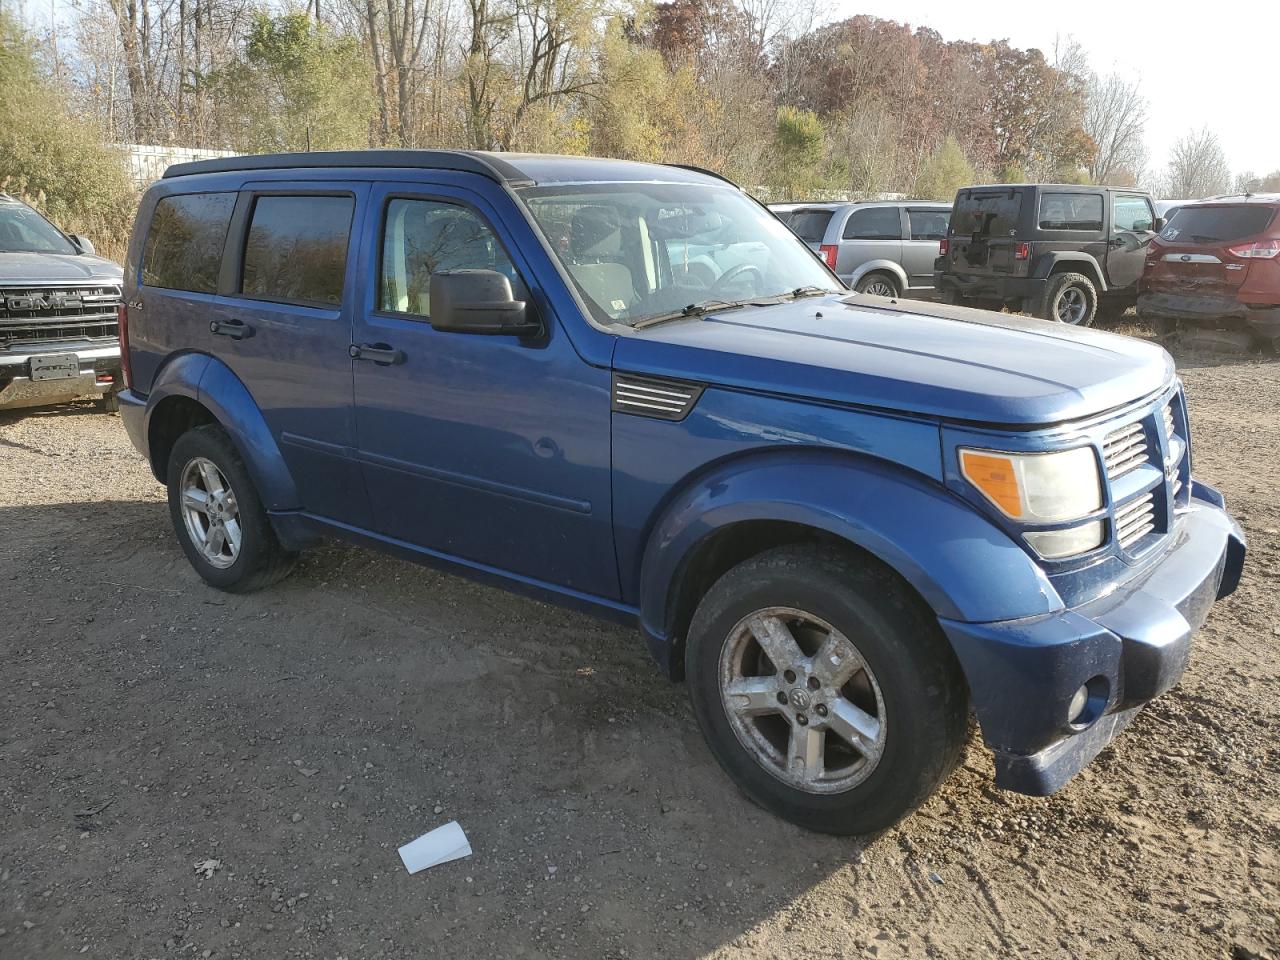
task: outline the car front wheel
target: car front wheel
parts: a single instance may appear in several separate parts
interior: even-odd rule
[[[204,580],[217,588],[231,592],[251,592],[284,578],[294,566],[296,555],[283,549],[277,538],[242,459],[224,430],[216,424],[198,426],[179,437],[171,451],[167,475],[168,497],[172,522],[188,560]]]
[[[694,614],[686,651],[686,668],[695,715],[717,761],[751,800],[797,825],[822,832],[850,835],[870,833],[891,826],[926,799],[954,768],[966,738],[967,692],[956,660],[927,609],[896,576],[873,560],[822,547],[800,546],[773,549],[732,569],[712,586]]]

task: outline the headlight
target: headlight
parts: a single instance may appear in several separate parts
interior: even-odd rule
[[[991,503],[1012,519],[1033,523],[1050,523],[1080,518],[1102,508],[1102,494],[1096,458],[1090,446],[1041,454],[1019,454],[963,448],[959,451],[962,473]]]
[[[1026,524],[1048,524],[1085,518],[1103,507],[1103,498],[1097,459],[1092,448],[1087,446],[1049,453],[1022,454],[965,448],[958,450],[962,474],[984,497],[1009,518]],[[1094,521],[1074,527],[1048,531],[1029,531],[1024,534],[1026,540],[1043,558],[1057,559],[1083,553],[1100,546],[1105,528],[1101,522]]]

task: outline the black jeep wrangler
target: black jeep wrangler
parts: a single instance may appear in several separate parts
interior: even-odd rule
[[[1091,325],[1096,317],[1115,319],[1136,302],[1137,283],[1142,274],[1147,244],[1162,225],[1150,196],[1139,190],[1094,186],[1042,184],[972,186],[959,191],[935,267],[935,285],[942,300],[996,309],[1003,307],[1075,325]]]

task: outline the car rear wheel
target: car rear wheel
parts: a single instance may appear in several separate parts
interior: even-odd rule
[[[201,577],[216,588],[232,592],[249,592],[272,584],[291,572],[297,555],[282,549],[243,462],[225,431],[216,424],[198,426],[179,437],[172,448],[167,471],[168,498],[172,522],[186,556]]]
[[[1061,273],[1053,276],[1049,279],[1042,302],[1037,314],[1044,319],[1079,326],[1091,326],[1095,319],[1098,301],[1096,288],[1086,276],[1075,273]]]
[[[959,665],[926,607],[889,571],[836,549],[794,545],[769,551],[730,570],[708,591],[695,612],[686,647],[686,668],[695,715],[717,761],[751,800],[795,824],[828,834],[867,834],[890,826],[925,800],[954,768],[966,738],[967,696]]]
[[[859,279],[855,286],[856,292],[892,298],[901,295],[896,282],[889,274],[881,272],[872,272]]]

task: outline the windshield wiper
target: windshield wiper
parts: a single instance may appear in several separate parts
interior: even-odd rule
[[[671,320],[702,316],[711,311],[739,307],[751,302],[751,300],[733,301],[708,300],[687,305],[679,310],[642,319],[632,324],[632,329],[641,329]]]
[[[794,300],[816,296],[826,295],[833,292],[828,289],[815,286],[802,286],[793,290],[787,295],[788,299]]]

